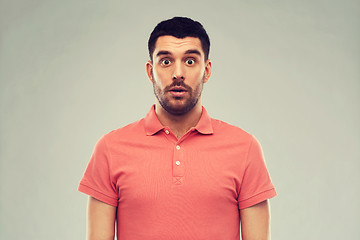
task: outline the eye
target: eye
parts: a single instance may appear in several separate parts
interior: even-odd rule
[[[161,59],[161,64],[166,66],[167,65],[168,65],[172,62],[168,59],[163,59],[162,61]]]
[[[192,65],[196,62],[192,59],[187,59],[186,62],[187,65]]]

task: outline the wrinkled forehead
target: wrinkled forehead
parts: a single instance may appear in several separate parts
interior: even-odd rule
[[[202,57],[204,57],[204,53],[202,47],[201,42],[199,38],[193,37],[178,38],[171,36],[165,35],[167,36],[160,36],[157,40],[155,44],[155,48],[153,53],[153,57],[156,57],[159,52],[164,51],[170,52],[172,54],[176,55],[180,54],[184,54],[190,50],[196,50],[200,53]]]

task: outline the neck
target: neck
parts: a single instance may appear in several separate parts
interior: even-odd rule
[[[195,107],[185,114],[181,115],[173,115],[169,113],[157,102],[155,107],[155,111],[158,118],[161,124],[170,128],[170,129],[176,136],[179,140],[189,129],[196,126],[196,125],[200,119],[202,112],[202,107],[200,98],[198,102],[195,106]]]

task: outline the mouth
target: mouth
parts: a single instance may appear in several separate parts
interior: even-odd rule
[[[182,87],[178,87],[180,86],[176,87],[172,87],[169,91],[170,92],[172,96],[177,97],[183,97],[187,92],[186,88]]]
[[[187,91],[185,87],[179,86],[174,86],[176,87],[172,87],[171,86],[170,91],[182,92],[180,91]]]

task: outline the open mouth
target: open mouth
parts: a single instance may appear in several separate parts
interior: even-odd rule
[[[174,89],[169,91],[176,92],[187,92],[185,90],[181,89]]]
[[[183,97],[187,92],[185,88],[181,87],[175,87],[171,89],[170,89],[169,93],[170,92],[172,96],[177,97]]]
[[[186,92],[186,88],[181,86],[174,86],[176,87],[172,87],[170,90],[170,91],[175,92]]]

